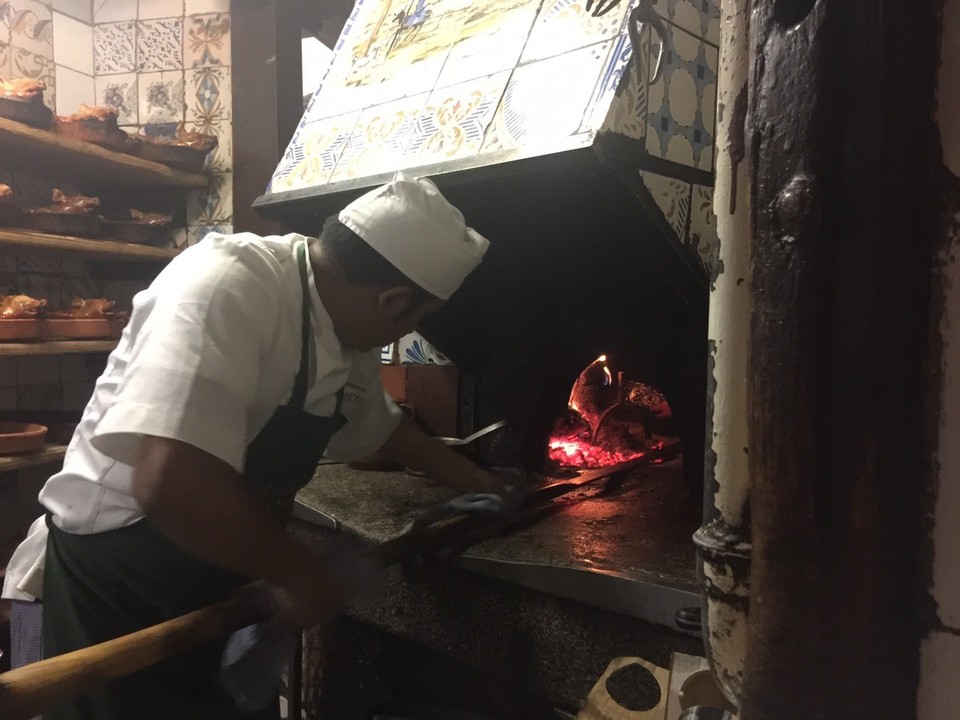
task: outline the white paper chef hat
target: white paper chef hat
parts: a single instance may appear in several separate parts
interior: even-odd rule
[[[375,250],[415,283],[437,297],[447,300],[480,262],[490,242],[466,224],[462,213],[442,196],[435,184],[426,178],[415,178],[398,171],[392,181],[365,194],[344,208],[337,218],[363,239]]]

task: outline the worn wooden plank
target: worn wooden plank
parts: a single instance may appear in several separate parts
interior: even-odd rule
[[[72,181],[83,187],[99,187],[122,186],[133,183],[144,185],[202,188],[208,185],[208,176],[173,169],[161,164],[106,149],[93,144],[61,136],[49,131],[33,128],[5,118],[0,118],[0,163],[4,169],[27,172]]]
[[[0,456],[0,473],[16,471],[25,468],[54,463],[62,461],[68,446],[59,444],[45,444],[42,448],[34,452],[24,454]]]
[[[24,356],[92,353],[109,353],[117,346],[117,340],[111,339],[109,340],[74,340],[29,342],[25,343],[0,342],[0,356]]]
[[[180,253],[179,248],[165,248],[146,246],[102,240],[93,240],[74,237],[54,235],[9,228],[0,228],[0,244],[17,248],[62,251],[118,260],[149,260],[168,261]]]

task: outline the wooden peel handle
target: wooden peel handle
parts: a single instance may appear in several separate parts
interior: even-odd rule
[[[249,599],[237,597],[100,644],[33,663],[0,675],[0,717],[4,720],[27,720],[39,714],[44,708],[70,699],[102,682],[130,674],[188,650],[206,641],[221,637],[264,618],[263,613]]]

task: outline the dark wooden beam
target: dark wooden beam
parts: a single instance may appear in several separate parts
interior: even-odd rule
[[[278,224],[263,218],[252,210],[252,203],[264,190],[302,115],[302,95],[299,4],[282,0],[231,0],[233,77],[234,228],[238,231],[250,231],[266,234],[278,232]]]
[[[933,119],[938,40],[938,0],[754,0],[750,96],[754,204],[752,341],[750,383],[750,457],[753,561],[742,720],[829,718],[889,720],[915,717],[919,635],[915,595],[918,588],[922,497],[931,479],[925,401],[931,257],[938,218],[937,168],[940,154]]]

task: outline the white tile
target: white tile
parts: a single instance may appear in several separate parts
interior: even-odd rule
[[[93,19],[95,23],[115,22],[119,21],[136,19],[138,10],[138,5],[137,0],[93,0]]]
[[[187,16],[204,13],[210,13],[229,12],[230,6],[229,0],[185,0],[185,14]]]
[[[60,115],[69,115],[77,112],[81,104],[93,106],[96,100],[93,77],[75,71],[57,64],[56,69],[56,83],[59,90],[56,97],[56,112]]]
[[[139,19],[148,19],[165,18],[182,17],[184,10],[183,0],[139,0],[138,15]]]
[[[54,12],[53,17],[54,47],[54,56],[56,64],[90,75],[94,73],[93,46],[93,27],[62,13]]]
[[[88,24],[93,24],[93,0],[53,0],[52,9],[66,14]]]

